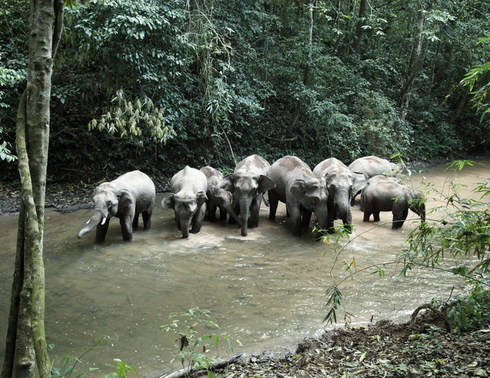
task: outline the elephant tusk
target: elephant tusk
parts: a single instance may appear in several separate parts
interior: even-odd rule
[[[87,224],[89,224],[91,220],[90,218],[86,223]]]
[[[105,216],[102,220],[101,225],[104,225],[106,221],[107,218]]]

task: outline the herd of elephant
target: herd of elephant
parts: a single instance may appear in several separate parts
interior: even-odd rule
[[[399,167],[385,159],[374,156],[361,157],[348,166],[336,158],[329,158],[321,162],[313,170],[304,162],[296,156],[285,156],[270,164],[259,155],[251,155],[239,162],[232,173],[225,176],[217,170],[209,166],[198,169],[187,166],[175,174],[170,181],[170,193],[162,201],[162,206],[174,210],[177,227],[186,239],[190,233],[198,233],[206,216],[211,221],[215,221],[218,208],[220,212],[220,219],[224,221],[229,214],[229,223],[236,223],[240,228],[242,236],[247,236],[249,227],[257,227],[259,223],[259,212],[262,201],[270,207],[269,219],[274,221],[279,201],[285,203],[294,236],[301,236],[302,232],[309,229],[312,212],[316,216],[318,224],[317,229],[334,233],[334,219],[340,219],[349,233],[352,229],[352,217],[351,208],[357,195],[361,194],[361,209],[364,213],[363,221],[368,222],[371,215],[379,222],[379,211],[391,211],[393,215],[392,229],[401,228],[411,209],[425,221],[425,207],[423,195],[400,182],[398,175],[400,171]],[[110,217],[119,217],[123,240],[132,241],[133,228],[137,228],[139,215],[143,217],[144,229],[150,228],[156,193],[152,180],[145,174],[137,170],[122,175],[113,181],[100,184],[96,187],[94,197],[95,211],[85,227],[77,234],[79,238],[96,228],[96,242],[103,242],[107,233]],[[268,192],[268,202],[263,196]]]

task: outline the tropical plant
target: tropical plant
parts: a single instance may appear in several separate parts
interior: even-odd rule
[[[201,334],[205,328],[219,329],[218,325],[210,319],[210,311],[205,309],[197,308],[192,308],[180,314],[171,314],[169,317],[170,323],[160,326],[160,329],[165,332],[171,332],[177,335],[178,350],[172,362],[176,359],[180,361],[183,368],[189,373],[193,370],[206,370],[209,378],[214,376],[211,370],[212,363],[218,359],[220,350],[220,344],[224,340],[227,350],[233,353],[232,339],[226,335],[214,333],[206,334]],[[214,356],[209,355],[214,350]],[[239,340],[234,340],[239,344]]]

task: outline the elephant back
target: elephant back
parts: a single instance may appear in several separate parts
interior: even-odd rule
[[[245,158],[236,165],[234,172],[236,173],[240,171],[255,172],[259,175],[266,175],[270,167],[270,163],[262,157],[256,154],[249,156]]]
[[[378,175],[391,175],[395,173],[393,169],[393,164],[388,161],[388,160],[374,156],[366,156],[357,159],[351,163],[348,167],[352,172],[365,174],[367,178],[369,178]]]
[[[205,174],[201,171],[190,166],[186,166],[172,177],[170,184],[171,190],[173,193],[177,193],[183,191],[194,193],[200,192],[201,191],[205,193],[207,190],[207,178]]]
[[[329,171],[335,168],[339,167],[343,168],[348,169],[347,165],[346,165],[341,161],[336,158],[332,157],[327,159],[326,159],[321,162],[315,166],[314,170],[313,168],[313,173],[318,176],[323,176],[327,175]]]

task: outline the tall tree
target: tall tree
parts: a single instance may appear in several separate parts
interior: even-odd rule
[[[416,24],[416,31],[406,75],[405,80],[400,97],[400,117],[402,121],[405,121],[408,111],[410,100],[412,94],[414,82],[421,68],[423,61],[423,54],[424,30],[426,19],[426,12],[422,7],[418,13]]]
[[[19,162],[19,171],[21,182],[21,199],[18,230],[17,246],[5,356],[2,373],[2,377],[33,377],[36,373],[36,365],[39,376],[50,377],[50,365],[44,327],[45,290],[43,253],[44,213],[50,118],[51,78],[54,58],[61,34],[63,6],[63,0],[31,0],[30,6],[27,83],[25,91],[21,97],[17,113],[16,143]]]

